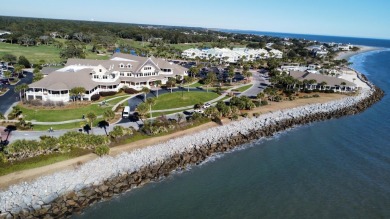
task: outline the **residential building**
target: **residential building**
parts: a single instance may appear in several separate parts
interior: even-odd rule
[[[170,77],[184,77],[187,73],[187,69],[181,66],[169,62],[163,59],[152,57],[143,57],[119,53],[115,53],[110,60],[68,59],[67,63],[64,68],[56,70],[40,80],[29,85],[29,89],[26,92],[27,99],[37,99],[45,101],[60,101],[67,102],[71,99],[70,90],[76,87],[82,87],[87,91],[81,95],[81,99],[87,100],[91,100],[91,96],[106,91],[119,91],[120,88],[127,87],[139,90],[143,87],[151,88],[156,86],[155,81],[161,81],[161,84],[165,84]]]
[[[267,50],[263,49],[236,48],[231,49],[225,48],[217,48],[205,49],[201,50],[192,48],[186,50],[182,52],[182,58],[188,58],[193,59],[197,57],[206,59],[213,58],[221,60],[221,62],[234,63],[241,59],[244,59],[244,61],[252,61],[258,59],[263,59],[271,57],[278,58],[282,58],[283,54],[281,51],[273,49],[269,52]]]
[[[310,90],[318,89],[321,90],[332,90],[336,92],[340,92],[353,91],[357,89],[357,88],[356,84],[351,82],[347,80],[341,79],[336,77],[328,76],[320,74],[313,74],[308,72],[296,71],[290,71],[290,76],[303,82],[303,81],[307,81],[308,82],[312,80],[316,82],[312,84],[306,84],[304,88]]]

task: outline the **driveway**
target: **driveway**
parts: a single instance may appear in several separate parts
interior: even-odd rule
[[[259,73],[259,71],[257,71],[251,70],[252,74],[252,80],[253,86],[247,90],[243,92],[238,96],[241,96],[256,97],[258,93],[259,93],[264,90],[269,83],[268,79],[265,78],[266,75]]]
[[[0,96],[0,113],[5,114],[8,109],[15,103],[18,102],[19,98],[19,93],[15,93],[14,88],[17,85],[23,83],[29,84],[32,83],[33,75],[33,73],[29,72],[25,72],[26,77],[22,78],[21,79],[16,85],[5,85],[3,86],[9,89],[7,93],[2,96]]]

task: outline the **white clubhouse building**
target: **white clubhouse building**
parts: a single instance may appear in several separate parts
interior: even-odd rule
[[[67,102],[71,99],[70,90],[76,87],[82,87],[87,91],[82,95],[82,99],[86,100],[90,100],[92,95],[107,91],[119,91],[120,88],[125,87],[133,88],[139,91],[143,87],[151,88],[156,86],[155,81],[161,81],[161,84],[166,84],[169,78],[183,77],[187,75],[187,68],[169,62],[163,59],[152,57],[143,57],[119,53],[115,53],[110,60],[68,59],[66,66],[51,73],[46,77],[29,85],[29,89],[25,92],[28,100],[35,99],[46,101],[60,101]]]

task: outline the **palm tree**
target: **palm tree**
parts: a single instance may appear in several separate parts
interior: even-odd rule
[[[159,85],[160,86],[161,85],[161,81],[159,80],[154,82],[156,86],[156,97],[158,98]]]
[[[144,94],[144,102],[146,102],[146,96],[150,91],[150,89],[146,87],[142,87],[141,92],[145,93]]]
[[[312,86],[318,82],[314,79],[312,79],[307,82],[310,84],[310,88],[312,89]]]
[[[142,121],[143,122],[144,122],[143,119],[144,117],[147,113],[149,109],[148,105],[145,103],[141,103],[136,107],[136,111],[137,111],[139,116]]]
[[[156,101],[154,98],[147,98],[146,103],[149,107],[150,118],[152,118],[152,106],[155,105]]]
[[[75,87],[73,88],[69,91],[69,92],[72,97],[73,97],[73,101],[75,101],[76,96],[78,99],[79,97],[81,101],[82,97],[86,91],[86,89],[82,87]]]
[[[26,83],[22,83],[22,84],[15,86],[15,89],[14,87],[15,92],[19,92],[20,101],[21,99],[22,101],[22,90],[24,94],[25,90],[29,88],[27,84]]]
[[[87,114],[86,117],[88,120],[90,124],[91,130],[93,126],[93,124],[94,120],[95,121],[97,117],[95,113],[91,112]]]
[[[262,101],[265,97],[265,93],[263,92],[259,92],[261,93],[258,93],[256,97],[260,100]]]
[[[172,94],[172,89],[174,85],[175,87],[176,79],[171,77],[167,79],[169,80],[167,81],[166,85],[170,87],[170,91]]]
[[[18,74],[18,78],[19,77],[21,73],[22,73],[24,68],[26,67],[23,65],[16,64],[15,66],[14,64],[14,71]]]
[[[8,80],[8,83],[10,83],[10,80],[9,80],[12,75],[13,74],[9,71],[4,71],[3,73],[5,78],[9,79]]]
[[[321,85],[321,90],[324,90],[324,86],[328,85],[327,84],[327,82],[323,81],[319,84]]]
[[[235,74],[234,67],[235,66],[229,66],[228,72],[228,76],[230,80],[230,84],[232,84],[232,80]]]
[[[101,120],[103,121],[99,121],[97,125],[99,128],[103,128],[105,132],[106,135],[108,135],[107,130],[108,125],[109,127],[109,122],[105,121],[107,120]]]
[[[211,85],[215,82],[217,78],[215,73],[214,72],[210,72],[206,75],[208,76],[204,79],[204,83],[206,84],[207,91],[208,93],[208,89],[209,85]]]

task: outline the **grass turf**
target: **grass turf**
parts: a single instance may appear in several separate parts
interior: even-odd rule
[[[37,109],[27,108],[23,106],[20,106],[23,115],[25,120],[33,120],[41,122],[55,122],[71,120],[76,119],[81,119],[82,115],[86,115],[91,112],[95,113],[97,116],[102,115],[105,110],[111,108],[110,106],[105,106],[101,107],[97,104],[91,104],[86,106],[84,105],[79,107],[67,109],[62,108],[52,109]]]
[[[0,176],[8,174],[13,172],[30,169],[44,166],[48,165],[73,158],[78,157],[89,153],[92,151],[81,149],[76,148],[71,151],[72,152],[60,154],[62,153],[56,153],[48,155],[43,155],[32,158],[29,158],[24,160],[13,162],[4,163],[0,163]]]
[[[213,92],[174,92],[176,93],[171,93],[159,95],[160,96],[154,100],[156,100],[156,104],[152,107],[152,110],[157,110],[170,109],[189,106],[193,105],[200,102],[206,102],[214,99],[218,97],[219,95]]]

